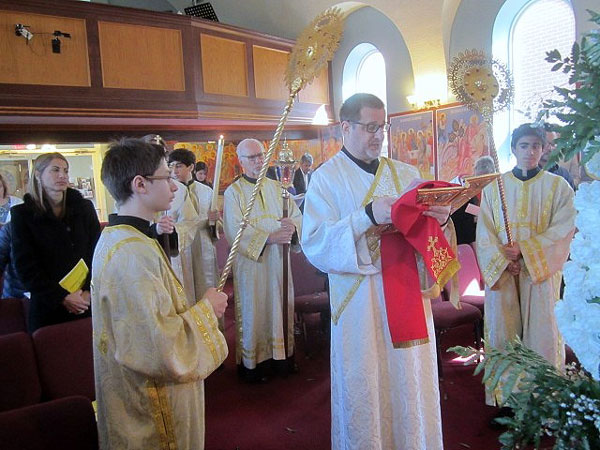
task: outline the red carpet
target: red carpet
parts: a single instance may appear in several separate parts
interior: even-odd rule
[[[319,334],[317,315],[311,324],[309,346],[313,358],[307,359],[302,337],[297,338],[297,362],[301,371],[286,378],[273,377],[265,384],[250,385],[239,380],[236,372],[233,314],[233,308],[229,307],[226,318],[226,334],[231,350],[224,368],[212,374],[206,382],[206,450],[258,450],[281,449],[291,450],[330,449],[330,395],[329,352],[327,338],[324,334]],[[497,438],[501,432],[490,429],[488,423],[496,411],[484,405],[484,391],[479,379],[472,376],[473,369],[452,361],[453,356],[447,354],[444,363],[444,379],[441,383],[442,411],[445,450],[491,450],[500,448]],[[443,337],[443,346],[469,345],[472,334],[471,327],[463,327],[448,333]]]

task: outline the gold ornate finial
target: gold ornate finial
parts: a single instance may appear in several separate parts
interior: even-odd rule
[[[328,61],[332,59],[340,41],[343,29],[343,17],[339,9],[333,8],[327,10],[316,17],[299,36],[291,53],[286,71],[285,78],[289,91],[289,95],[279,122],[264,158],[263,164],[251,195],[244,209],[239,229],[231,245],[230,251],[217,286],[217,290],[222,290],[233,265],[233,261],[240,245],[241,237],[248,223],[248,219],[259,191],[261,187],[271,160],[279,141],[289,114],[299,91],[327,66]]]
[[[448,75],[450,87],[456,98],[470,108],[481,112],[484,117],[491,117],[493,113],[505,109],[512,102],[513,94],[513,84],[511,76],[506,66],[496,60],[485,55],[484,51],[478,51],[473,49],[458,54],[452,61]]]
[[[339,45],[343,31],[343,16],[339,8],[330,8],[317,16],[300,34],[290,55],[285,77],[286,84],[291,92],[299,91],[326,67],[327,63],[333,56]]]
[[[486,56],[484,52],[473,49],[458,54],[452,61],[448,74],[449,86],[456,97],[469,108],[480,112],[485,122],[489,141],[490,153],[493,159],[496,172],[500,172],[499,162],[493,138],[492,122],[493,114],[508,107],[513,100],[513,84],[511,76],[506,66],[494,59]],[[512,245],[513,241],[512,231],[508,218],[506,199],[503,180],[500,176],[497,180],[504,222],[508,243]]]

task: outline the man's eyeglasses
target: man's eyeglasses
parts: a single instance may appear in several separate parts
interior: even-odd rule
[[[373,134],[379,131],[379,129],[382,129],[385,134],[388,131],[390,127],[390,123],[385,123],[381,124],[373,122],[371,123],[367,123],[367,124],[355,121],[348,121],[351,123],[361,125],[368,133],[372,133]]]
[[[264,153],[260,152],[262,153],[259,153],[251,155],[239,155],[253,162],[259,159],[264,159]]]

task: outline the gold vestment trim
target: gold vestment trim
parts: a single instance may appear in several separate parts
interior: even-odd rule
[[[217,336],[220,334],[220,330],[218,328],[218,323],[215,315],[207,305],[201,300],[198,304],[211,328],[211,333],[213,336]],[[219,351],[220,361],[222,361],[226,358],[227,351],[223,344],[223,339],[217,339],[219,346]]]
[[[491,287],[496,281],[496,277],[505,264],[506,260],[502,252],[498,251],[493,257],[488,265],[483,272],[484,278],[486,283]]]
[[[408,341],[398,343],[394,343],[393,346],[396,349],[402,349],[409,348],[429,343],[429,338],[427,337],[425,338],[424,338]]]
[[[146,388],[150,403],[152,417],[159,437],[160,445],[160,450],[176,450],[177,448],[173,424],[172,412],[169,405],[166,393],[166,388],[155,381],[148,380],[146,384]]]
[[[460,268],[460,264],[458,261],[457,256],[447,264],[447,265],[438,276],[436,284],[440,287],[440,291],[444,287],[449,280],[458,272]]]
[[[375,191],[382,177],[385,167],[389,168],[398,195],[401,191],[400,180],[390,159],[381,156],[380,163],[373,182],[361,204],[361,207],[364,208],[371,201]],[[338,307],[334,309],[332,304],[331,319],[336,326],[340,317],[350,301],[354,296],[360,285],[366,276],[364,275],[358,275],[355,280],[352,286]],[[379,238],[373,240],[375,245],[368,243],[369,250],[371,254],[372,263],[376,262],[380,256]]]
[[[214,343],[211,338],[210,334],[207,329],[198,313],[195,309],[198,304],[193,307],[189,309],[190,312],[199,329],[200,333],[205,344],[208,348],[212,356],[215,363],[215,368],[218,367],[221,362],[218,356],[216,347]]]

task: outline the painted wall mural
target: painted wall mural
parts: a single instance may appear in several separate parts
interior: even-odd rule
[[[474,164],[479,157],[489,155],[488,136],[485,124],[480,114],[471,110],[459,103],[455,103],[435,108],[398,114],[390,116],[389,149],[389,154],[391,158],[407,163],[419,169],[422,178],[449,181],[473,174]]]
[[[425,111],[403,114],[390,117],[389,153],[391,158],[404,162],[415,167],[419,170],[420,174],[423,179],[435,179],[434,152],[433,110]]]
[[[169,142],[168,144],[175,149],[182,148],[192,151],[196,157],[196,161],[202,161],[206,163],[208,167],[207,180],[212,183],[214,179],[217,146],[217,142]],[[220,193],[222,194],[228,186],[236,180],[242,173],[242,168],[238,160],[236,152],[237,142],[228,142],[226,141],[224,145],[223,162],[220,183]],[[304,153],[310,153],[314,160],[313,167],[317,167],[323,160],[320,140],[316,139],[310,140],[291,140],[287,141],[288,145],[292,149],[295,159],[299,160]],[[261,141],[267,150],[271,142],[270,141]],[[273,159],[276,159],[279,149],[277,149]]]
[[[343,146],[341,127],[339,123],[335,123],[326,127],[321,128],[319,132],[320,139],[321,155],[320,162],[315,161],[315,167],[316,167],[334,156]]]
[[[435,110],[437,134],[437,157],[438,179],[448,181],[458,177],[468,176],[473,174],[475,162],[479,157],[489,154],[487,129],[480,114],[469,109],[462,105],[448,107]]]

